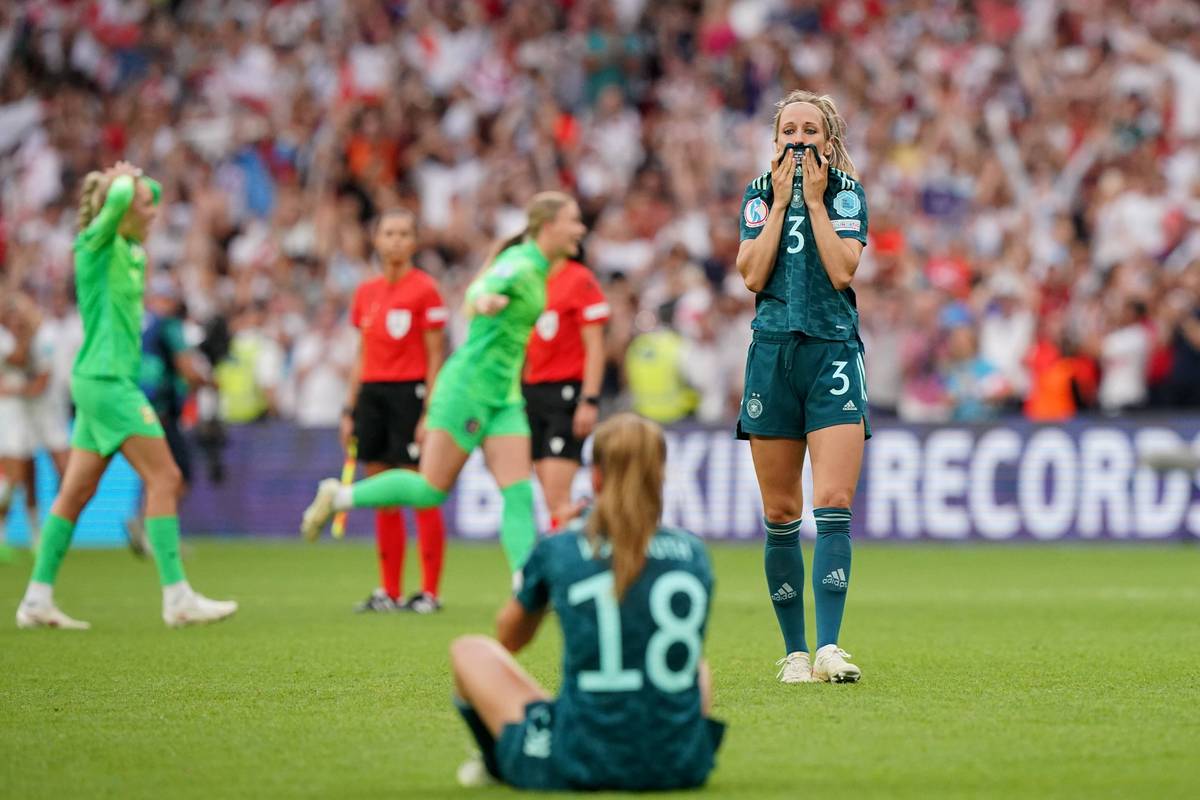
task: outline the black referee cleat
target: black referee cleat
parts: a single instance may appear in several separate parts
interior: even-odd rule
[[[353,608],[356,613],[379,612],[394,612],[402,609],[401,605],[391,598],[381,589],[376,589],[363,601]]]
[[[436,596],[426,592],[418,592],[409,597],[404,603],[403,608],[418,614],[428,614],[437,612],[442,609],[442,605]]]

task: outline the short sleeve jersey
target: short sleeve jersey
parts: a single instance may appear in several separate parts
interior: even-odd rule
[[[672,788],[693,785],[711,770],[713,749],[707,722],[703,716],[697,675],[713,588],[713,579],[708,556],[701,540],[686,531],[662,528],[653,535],[643,570],[619,604],[614,594],[610,555],[606,542],[596,554],[578,519],[561,534],[539,541],[525,566],[516,600],[531,613],[552,606],[559,620],[563,639],[563,678],[554,721],[552,748],[557,768],[571,785],[622,788]]]
[[[785,218],[774,268],[766,285],[756,298],[756,314],[752,327],[756,330],[780,332],[800,332],[816,338],[835,340],[848,340],[857,337],[858,319],[853,290],[835,290],[826,272],[814,240],[801,186],[797,180]],[[860,183],[841,170],[830,167],[824,201],[829,217],[838,236],[867,244],[868,212],[864,191]],[[751,182],[744,193],[740,226],[742,240],[758,238],[775,200],[769,171]]]
[[[176,419],[182,413],[184,401],[187,395],[187,385],[175,366],[176,357],[187,350],[182,323],[177,317],[162,317],[147,313],[142,338],[143,353],[139,379],[139,386],[161,418]]]
[[[363,361],[361,379],[363,383],[421,381],[426,378],[428,362],[424,337],[425,331],[443,329],[449,316],[434,278],[416,268],[411,268],[400,278],[392,283],[382,276],[363,282],[354,293],[349,320],[362,334]]]
[[[141,334],[146,255],[141,243],[121,237],[116,230],[134,198],[135,185],[132,176],[123,175],[113,180],[101,211],[77,237],[74,244],[77,302],[84,329],[84,339],[73,368],[74,373],[80,376],[137,379],[141,366]]]
[[[532,384],[583,380],[585,353],[581,332],[584,325],[605,323],[610,317],[610,307],[596,278],[586,266],[569,260],[560,271],[550,277],[547,283],[547,299],[545,309],[539,317],[529,342],[524,371],[524,382]]]
[[[508,306],[492,316],[477,314],[471,320],[465,340],[448,361],[438,383],[446,379],[463,382],[464,389],[477,400],[497,406],[509,405],[521,402],[520,378],[530,334],[545,305],[548,262],[534,242],[528,241],[504,250],[484,272],[468,288],[466,299],[471,305],[483,294],[499,294],[509,298]]]

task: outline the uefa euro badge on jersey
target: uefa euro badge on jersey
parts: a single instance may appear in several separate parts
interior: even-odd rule
[[[535,327],[539,336],[545,341],[549,341],[553,339],[557,333],[559,328],[559,319],[557,311],[549,310],[541,314],[536,323]]]
[[[746,205],[744,209],[744,219],[748,228],[757,228],[761,227],[765,224],[768,214],[768,210],[764,201],[757,197],[750,200]]]
[[[748,416],[752,419],[757,419],[763,413],[763,405],[758,394],[752,394],[746,405],[746,411]]]
[[[388,334],[394,339],[402,339],[409,331],[411,326],[412,316],[411,312],[406,309],[393,309],[388,311],[385,319],[385,323]]]
[[[836,195],[833,202],[833,206],[836,213],[843,217],[855,217],[861,211],[861,203],[858,197],[853,191],[847,190],[843,190]]]

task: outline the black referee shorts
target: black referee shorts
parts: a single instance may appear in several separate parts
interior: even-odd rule
[[[581,462],[583,440],[575,438],[572,431],[574,415],[581,396],[581,382],[556,382],[522,385],[531,432],[532,459],[536,461],[546,458],[561,458]]]
[[[422,381],[407,382],[369,382],[361,385],[354,413],[354,434],[357,440],[357,458],[364,462],[378,462],[396,466],[416,466],[419,462],[420,452],[414,437],[416,426],[424,409],[425,385]]]

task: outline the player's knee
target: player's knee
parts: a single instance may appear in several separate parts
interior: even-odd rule
[[[784,501],[772,500],[764,503],[764,516],[767,522],[773,524],[783,524],[795,521],[801,516],[802,510],[801,504],[797,501],[791,500]]]
[[[819,508],[850,508],[852,504],[854,496],[854,490],[851,488],[837,488],[839,489],[826,490],[817,494],[814,499],[814,507]]]
[[[466,665],[476,662],[482,658],[493,643],[491,639],[483,635],[473,634],[458,637],[451,642],[449,650],[452,667],[456,673]]]
[[[173,498],[177,497],[183,486],[182,474],[177,465],[172,462],[169,468],[163,468],[147,479],[147,492],[166,494]]]

